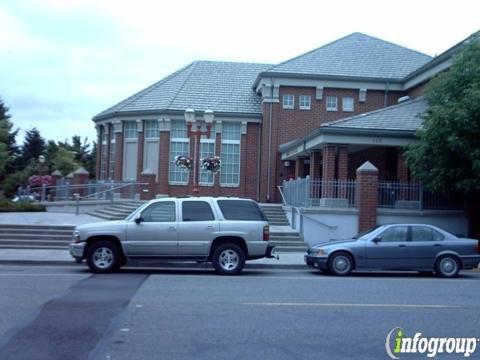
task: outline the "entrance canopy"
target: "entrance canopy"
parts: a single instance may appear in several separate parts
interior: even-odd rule
[[[414,100],[406,101],[396,105],[366,113],[323,124],[318,129],[308,136],[280,145],[279,149],[281,153],[282,160],[293,160],[299,157],[308,157],[312,151],[321,149],[328,145],[348,145],[350,152],[373,146],[394,147],[402,147],[419,142],[415,135],[416,131],[422,128],[422,120],[420,116],[427,108],[426,100],[421,97]]]

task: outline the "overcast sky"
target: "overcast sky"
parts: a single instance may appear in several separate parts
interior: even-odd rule
[[[64,140],[75,134],[95,139],[92,116],[194,60],[217,60],[274,63],[286,60],[353,32],[360,32],[399,44],[433,56],[443,52],[480,28],[480,0],[439,1],[411,0],[393,1],[346,0],[326,1],[264,1],[257,0],[227,1],[191,1],[52,0],[0,0],[0,96],[9,108],[13,123],[23,131],[36,126],[46,139]]]

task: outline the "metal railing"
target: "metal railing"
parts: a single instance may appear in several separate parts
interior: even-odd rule
[[[116,199],[133,199],[143,191],[143,187],[149,184],[136,182],[90,181],[85,184],[73,184],[66,180],[61,180],[54,186],[48,186],[44,185],[39,187],[33,187],[27,186],[23,187],[19,187],[17,192],[20,198],[29,197],[41,202],[58,201],[74,201],[78,199],[91,200],[109,200],[113,202]]]
[[[385,208],[406,209],[419,210],[462,210],[464,207],[464,202],[462,196],[457,193],[449,191],[440,192],[438,191],[431,191],[424,189],[420,182],[409,182],[389,181],[379,182],[378,191],[378,208]]]
[[[279,189],[282,196],[283,203],[290,206],[303,207],[319,206],[324,207],[355,207],[355,196],[356,184],[354,180],[336,180],[326,181],[318,179],[312,179],[308,176],[296,180],[284,181],[282,186]]]
[[[357,183],[355,180],[332,180],[328,181],[317,179],[312,179],[309,176],[295,180],[284,181],[282,186],[278,187],[283,200],[283,204],[288,206],[308,208],[313,206],[320,207],[346,208],[356,207]],[[450,191],[441,192],[425,190],[420,182],[383,181],[378,183],[378,208],[387,208],[421,210],[460,210],[464,209],[464,199],[460,194]]]

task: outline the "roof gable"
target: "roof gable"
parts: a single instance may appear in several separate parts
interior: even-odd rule
[[[273,73],[328,76],[343,77],[355,77],[373,79],[385,79],[400,80],[432,59],[430,56],[386,41],[357,32],[342,38],[272,67],[264,73]]]

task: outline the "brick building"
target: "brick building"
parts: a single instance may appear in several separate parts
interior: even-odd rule
[[[202,122],[204,110],[214,110],[214,120],[210,138],[201,137],[200,157],[220,156],[222,162],[221,171],[216,175],[202,170],[199,175],[200,192],[204,195],[230,195],[248,197],[259,201],[281,202],[278,187],[282,181],[307,175],[322,179],[353,179],[357,168],[367,160],[378,168],[380,179],[408,180],[408,171],[403,160],[402,147],[416,141],[414,133],[422,125],[418,116],[427,106],[421,95],[426,83],[438,73],[447,69],[462,43],[434,58],[413,50],[359,33],[355,33],[277,65],[203,61],[194,62],[93,117],[98,133],[97,179],[101,180],[134,181],[149,182],[150,194],[187,195],[193,191],[193,174],[176,166],[174,160],[177,155],[193,156],[193,140],[187,136],[187,128],[184,114],[186,109],[195,109],[197,121]]]

